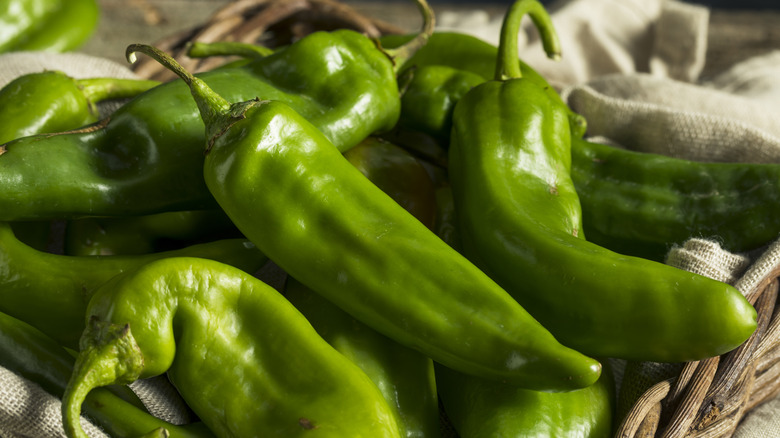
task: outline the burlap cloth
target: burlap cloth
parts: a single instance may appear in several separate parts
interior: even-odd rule
[[[529,26],[521,37],[521,56],[560,89],[568,105],[588,118],[589,134],[626,148],[708,161],[780,162],[780,51],[745,61],[711,78],[700,78],[705,59],[709,11],[705,7],[664,0],[570,0],[557,2],[550,9],[564,48],[563,60],[555,63],[544,58],[535,31]],[[58,402],[35,385],[5,370],[0,370],[0,437],[62,437]],[[742,291],[748,290],[761,275],[780,261],[780,241],[750,254],[729,254],[715,242],[694,239],[670,252],[668,263],[734,284]],[[46,55],[24,53],[0,56],[0,87],[23,72],[58,69],[78,77],[116,76],[133,77],[127,66],[80,54]],[[188,422],[188,414],[164,379],[136,385],[141,396],[155,414],[175,423]],[[470,33],[497,44],[500,22],[477,10],[457,13],[443,12],[438,15],[439,28]],[[776,436],[780,427],[780,398],[757,407],[746,417],[734,435],[740,438],[759,438]],[[96,427],[86,425],[90,437],[104,436]]]

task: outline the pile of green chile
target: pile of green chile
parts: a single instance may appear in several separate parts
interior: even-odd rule
[[[40,74],[21,77],[0,94],[0,236],[0,365],[30,379],[61,400],[63,424],[68,437],[85,437],[78,419],[82,413],[112,436],[251,437],[377,437],[612,436],[615,392],[607,358],[662,362],[692,361],[723,354],[744,342],[756,328],[755,310],[734,287],[662,264],[663,250],[691,236],[714,236],[733,252],[757,248],[776,238],[780,225],[769,201],[780,195],[780,166],[698,163],[625,151],[586,141],[586,119],[570,110],[543,77],[517,58],[517,33],[526,14],[538,26],[548,56],[559,57],[560,47],[546,10],[535,0],[518,0],[506,13],[498,48],[460,33],[433,33],[434,17],[426,2],[418,0],[424,23],[421,33],[373,40],[350,30],[316,32],[276,51],[237,43],[192,46],[194,56],[237,55],[245,59],[194,76],[153,46],[130,45],[127,56],[149,55],[182,78],[165,84],[104,78],[78,82],[52,71],[58,88],[47,94]],[[152,417],[124,384],[165,374],[199,420],[191,425],[174,425]],[[131,97],[110,117],[97,120],[96,102]],[[277,290],[257,273],[270,266],[283,270],[287,280]]]

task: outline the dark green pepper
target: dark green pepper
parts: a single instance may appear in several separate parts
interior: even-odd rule
[[[471,72],[442,65],[426,65],[409,71],[413,77],[403,92],[401,112],[399,120],[399,125],[407,129],[421,131],[434,137],[443,145],[448,145],[452,124],[452,114],[456,102],[473,87],[485,82],[481,76]]]
[[[96,122],[99,118],[97,103],[106,100],[133,97],[159,84],[157,81],[111,78],[76,79],[58,71],[44,71],[19,76],[0,89],[0,144],[19,138],[36,134],[53,133],[75,129]]]
[[[222,210],[198,210],[196,211],[179,211],[160,213],[153,215],[133,217],[87,218],[68,221],[65,234],[65,254],[81,256],[90,255],[128,255],[141,254],[181,248],[193,244],[217,240],[243,237]]]
[[[506,290],[565,345],[593,356],[665,362],[697,360],[730,351],[745,341],[756,328],[756,311],[735,287],[650,260],[620,255],[583,239],[579,199],[570,175],[571,147],[567,111],[538,85],[521,77],[516,58],[517,33],[522,15],[527,11],[539,28],[547,46],[553,46],[554,31],[542,6],[534,0],[519,0],[507,14],[502,31],[497,79],[474,88],[455,105],[449,170],[463,252]]]
[[[442,366],[436,365],[437,388],[447,417],[460,438],[530,437],[611,438],[615,405],[615,388],[611,370],[607,367],[597,382],[589,387],[564,393],[551,393],[527,390],[497,382],[492,382],[461,374]]]
[[[400,147],[375,137],[370,137],[357,146],[344,153],[345,158],[373,183],[426,226],[432,227],[435,216],[435,195],[434,184],[426,169],[417,159]]]
[[[322,339],[303,316],[283,297],[268,285],[244,272],[218,262],[194,258],[169,258],[150,263],[134,271],[116,277],[100,288],[91,299],[86,313],[87,327],[81,339],[76,365],[63,398],[63,422],[68,437],[85,437],[78,422],[81,404],[93,388],[166,373],[183,398],[197,415],[218,437],[258,436],[287,438],[300,437],[358,437],[399,438],[400,434],[391,412],[379,390],[361,370]]]
[[[64,52],[80,47],[92,34],[96,27],[100,12],[97,0],[7,0],[0,3],[0,53],[14,51],[39,51]]]
[[[76,346],[83,327],[83,317],[89,298],[100,285],[119,273],[161,258],[179,256],[187,256],[208,258],[231,264],[251,272],[257,270],[267,259],[251,244],[243,239],[232,239],[196,245],[178,250],[135,256],[65,256],[41,252],[27,246],[16,239],[8,224],[4,223],[0,225],[0,311],[27,322],[64,345],[72,348]]]
[[[73,370],[75,359],[55,341],[28,324],[0,312],[0,365],[25,378],[41,386],[45,391],[58,398],[62,397]],[[210,437],[214,435],[201,423],[195,423],[185,426],[178,426],[163,421],[153,416],[140,407],[118,396],[107,387],[90,392],[84,403],[84,413],[111,436],[137,437],[162,428],[166,430],[171,438],[183,438]]]
[[[144,51],[181,76],[190,87],[207,126],[204,178],[212,194],[237,227],[285,272],[375,330],[434,359],[461,371],[539,389],[568,390],[590,385],[598,378],[601,364],[561,345],[501,288],[363,176],[317,128],[283,102],[253,100],[232,105],[211,90],[203,82],[182,69],[171,57],[149,46],[132,45],[127,52]]]
[[[726,250],[737,253],[753,250],[776,239],[780,233],[780,215],[776,208],[780,193],[780,166],[775,164],[737,163],[713,163],[697,162],[654,154],[636,152],[577,139],[572,145],[572,178],[582,203],[583,225],[589,240],[620,253],[662,261],[673,244],[681,245],[690,237],[710,238],[719,242]]]
[[[154,214],[165,211],[209,209],[217,207],[203,180],[203,123],[185,85],[175,81],[154,88],[125,104],[103,123],[78,132],[51,136],[24,137],[0,147],[0,220],[13,220]],[[272,54],[241,67],[220,69],[202,74],[203,80],[228,99],[239,101],[257,97],[285,101],[310,120],[342,152],[354,146],[372,133],[392,128],[398,119],[400,107],[393,57],[400,63],[427,40],[433,25],[432,13],[423,0],[417,0],[425,16],[424,31],[408,45],[389,53],[378,49],[374,41],[355,31],[315,32]]]

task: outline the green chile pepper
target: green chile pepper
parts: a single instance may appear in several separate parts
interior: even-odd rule
[[[198,210],[196,211],[175,211],[135,217],[87,218],[69,221],[66,228],[64,253],[68,255],[84,256],[91,255],[135,255],[181,248],[185,246],[210,241],[243,237],[222,210]]]
[[[375,137],[370,137],[358,145],[344,153],[345,158],[373,183],[426,226],[432,227],[436,212],[435,207],[435,193],[434,184],[428,172],[418,160],[402,148],[391,143]]]
[[[543,6],[534,0],[519,0],[507,14],[501,34],[502,54],[497,79],[474,88],[456,104],[449,168],[461,241],[465,254],[511,294],[516,300],[556,336],[563,344],[593,356],[664,362],[697,360],[727,352],[744,342],[756,328],[756,311],[735,288],[727,284],[649,260],[620,255],[583,239],[579,199],[570,175],[571,145],[566,111],[533,82],[522,80],[516,61],[516,36],[522,14],[529,12],[546,40],[555,35]]]
[[[606,368],[597,382],[589,387],[564,393],[553,393],[533,391],[495,382],[487,381],[459,373],[437,364],[435,373],[441,402],[447,417],[460,438],[528,437],[611,438],[615,404],[615,389],[611,370]]]
[[[66,256],[41,252],[29,247],[18,241],[7,223],[1,223],[0,228],[0,311],[31,324],[67,347],[75,347],[83,328],[83,316],[89,298],[99,286],[121,272],[161,258],[179,256],[188,256],[214,259],[253,272],[263,265],[267,260],[255,247],[244,239],[232,239],[196,245],[178,250],[155,253],[138,256]]]
[[[203,180],[203,123],[185,85],[176,80],[154,88],[125,104],[103,123],[78,132],[49,136],[24,137],[0,147],[0,220],[13,220],[154,214],[165,211],[209,209],[217,207]],[[401,109],[392,57],[400,62],[426,41],[435,20],[424,0],[416,0],[425,18],[422,32],[409,44],[389,53],[378,49],[374,41],[355,31],[315,32],[272,54],[239,68],[219,69],[200,75],[208,84],[227,98],[236,101],[258,98],[284,100],[316,125],[340,151],[346,151],[374,132],[391,129],[395,124]]]
[[[21,376],[41,386],[45,391],[58,398],[62,397],[74,367],[75,358],[64,349],[55,341],[30,325],[0,312],[0,365]],[[118,396],[107,387],[90,392],[84,403],[84,413],[104,430],[113,436],[131,437],[144,435],[164,427],[171,438],[181,438],[212,437],[213,435],[201,422],[183,426],[174,425],[163,421],[151,415],[142,408]]]
[[[487,82],[495,77],[496,62],[499,52],[497,47],[475,37],[457,32],[437,32],[432,35],[427,44],[406,61],[399,71],[403,73],[410,69],[422,70],[429,66],[446,66],[460,71],[473,73],[482,77]],[[418,120],[403,117],[398,121],[404,126],[411,121],[417,122],[409,127],[422,130],[438,137],[447,144],[449,132],[443,130],[437,121],[447,117],[459,96],[460,90],[474,85],[475,78],[467,74],[450,72],[439,77],[439,85],[434,84],[437,75],[427,76],[431,73],[421,73],[422,79],[412,78],[408,88],[420,90],[403,97],[403,105],[407,108],[417,108],[422,105],[434,112],[419,114],[422,118]],[[570,127],[573,136],[581,137],[585,134],[587,127],[586,120],[567,106],[554,88],[550,86],[546,79],[523,61],[519,59],[521,75],[527,80],[536,83],[551,99],[564,107],[569,117]],[[440,96],[433,96],[442,103],[436,107],[427,103],[425,92],[427,87],[440,92],[450,89],[457,92],[448,101]],[[393,47],[406,41],[410,36],[389,35],[380,40],[385,46]],[[429,121],[434,122],[429,127],[423,124]],[[458,79],[464,82],[458,84]],[[422,83],[415,84],[416,80]]]
[[[407,129],[422,131],[434,137],[444,145],[448,145],[452,124],[452,114],[456,102],[469,90],[485,81],[479,74],[442,65],[426,65],[410,71],[413,77],[403,93],[399,125]]]
[[[363,370],[379,388],[392,410],[402,435],[409,438],[439,437],[439,415],[432,360],[418,352],[401,345],[365,325],[294,279],[289,277],[283,294],[302,313],[324,339]],[[433,185],[426,171],[417,160],[401,148],[390,143],[370,136],[363,142],[343,155],[374,184],[430,229],[433,225],[434,216]]]
[[[559,393],[545,393],[489,381],[460,373],[439,365],[435,369],[437,391],[448,420],[460,438],[477,438],[521,436],[526,437],[610,437],[615,411],[616,396],[612,370],[606,366],[609,362],[602,362],[605,366],[599,379],[594,385],[574,391]],[[436,191],[438,205],[436,233],[454,249],[459,249],[453,194],[450,186],[443,186]]]
[[[0,89],[0,144],[19,138],[37,134],[52,133],[75,129],[96,122],[99,117],[97,103],[104,100],[132,97],[160,84],[156,81],[110,78],[75,79],[59,71],[44,71],[19,76]]]
[[[212,194],[237,227],[284,271],[373,329],[434,359],[461,371],[539,389],[568,390],[593,384],[601,371],[599,363],[559,344],[542,326],[532,318],[501,288],[364,177],[317,128],[283,102],[253,100],[232,105],[178,65],[170,56],[150,46],[132,45],[127,53],[145,52],[179,75],[190,87],[207,126],[207,152],[203,176]]]
[[[400,437],[398,428],[380,391],[362,371],[322,339],[303,316],[273,288],[244,272],[218,262],[194,258],[169,258],[150,263],[136,270],[116,277],[99,289],[92,298],[86,313],[88,325],[82,337],[75,368],[63,398],[63,423],[69,437],[84,437],[78,421],[81,402],[93,388],[166,373],[192,410],[217,436],[312,437]]]
[[[0,53],[20,50],[37,51],[64,52],[80,47],[92,34],[96,27],[100,12],[97,0],[7,0],[0,3]]]
[[[391,409],[394,420],[398,425],[402,436],[410,438],[440,437],[438,402],[433,363],[431,359],[386,337],[360,322],[339,308],[297,281],[289,277],[283,295],[305,316],[320,336],[367,374],[382,393]]]
[[[712,238],[720,242],[725,249],[734,252],[743,252],[755,249],[776,239],[780,233],[780,215],[774,209],[780,196],[780,166],[775,164],[733,163],[705,163],[627,150],[577,139],[572,145],[572,178],[582,203],[583,225],[589,240],[620,253],[663,261],[672,244],[681,244],[690,237]]]

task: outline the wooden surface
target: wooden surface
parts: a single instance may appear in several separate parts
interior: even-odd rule
[[[124,48],[132,43],[154,43],[162,38],[204,23],[213,12],[227,4],[231,0],[99,0],[102,10],[102,17],[96,34],[81,50],[87,53],[102,56],[124,63]],[[711,9],[706,65],[702,77],[707,77],[720,71],[741,60],[773,50],[780,50],[780,10],[767,10]],[[408,30],[416,30],[418,23],[416,7],[409,2],[344,0],[350,5],[366,15],[380,19]],[[447,10],[466,11],[476,9],[484,10],[494,17],[502,14],[506,9],[506,3],[474,2],[453,3],[431,2],[438,15]]]

